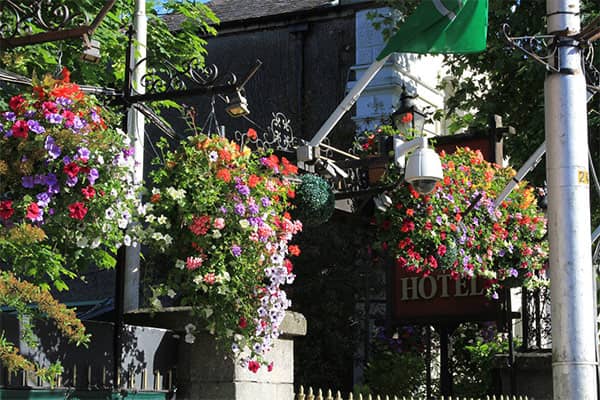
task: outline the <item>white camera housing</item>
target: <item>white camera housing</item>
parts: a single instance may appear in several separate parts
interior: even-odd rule
[[[440,159],[436,152],[430,148],[418,148],[409,156],[406,163],[405,176],[405,181],[410,183],[418,193],[423,194],[431,193],[435,188],[436,183],[444,178]]]

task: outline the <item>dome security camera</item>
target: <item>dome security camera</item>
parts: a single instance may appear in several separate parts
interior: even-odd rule
[[[417,192],[424,195],[431,193],[434,189],[437,182],[443,179],[443,173],[440,158],[434,150],[429,148],[417,148],[409,157],[406,164],[405,173],[405,181],[411,184]]]

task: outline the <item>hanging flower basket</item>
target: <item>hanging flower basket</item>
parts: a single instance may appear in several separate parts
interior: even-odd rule
[[[68,71],[64,70],[62,80],[47,76],[40,81],[34,79],[32,92],[16,95],[9,100],[9,109],[0,113],[0,243],[0,262],[10,265],[17,274],[39,282],[51,281],[59,289],[66,288],[62,277],[74,277],[76,272],[93,264],[103,267],[113,267],[116,248],[131,241],[131,237],[124,231],[132,220],[138,196],[132,180],[133,155],[127,137],[122,131],[111,129],[106,119],[106,113],[95,99],[84,94],[77,85],[70,82]]]
[[[187,327],[186,340],[193,341],[195,331],[202,326],[215,335],[218,341],[236,356],[246,349],[239,361],[254,372],[266,361],[263,357],[279,334],[279,328],[290,302],[281,287],[294,281],[293,266],[288,256],[299,254],[300,250],[289,242],[302,226],[299,221],[292,221],[288,211],[288,199],[294,197],[294,187],[284,177],[298,170],[284,158],[280,159],[274,155],[260,156],[223,138],[214,138],[198,135],[183,141],[178,149],[169,152],[165,140],[158,145],[166,156],[154,161],[158,168],[151,173],[152,186],[145,216],[147,224],[145,239],[151,250],[147,255],[145,269],[163,282],[153,285],[153,306],[160,308],[164,302],[192,307],[199,324]]]
[[[480,152],[460,147],[454,154],[441,154],[444,178],[430,195],[424,196],[416,192],[412,186],[404,182],[399,171],[393,172],[386,178],[389,183],[402,182],[390,195],[393,205],[384,212],[379,211],[376,216],[381,247],[393,256],[397,267],[426,276],[436,271],[448,273],[455,279],[463,278],[483,278],[487,283],[487,295],[497,297],[499,287],[511,286],[518,281],[529,288],[548,284],[545,271],[547,267],[548,245],[546,239],[546,218],[539,208],[532,189],[523,182],[514,190],[509,197],[495,208],[494,199],[516,173],[513,169],[500,167],[484,160]]]

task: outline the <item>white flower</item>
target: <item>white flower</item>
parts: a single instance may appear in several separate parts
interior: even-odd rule
[[[232,352],[236,354],[240,352],[240,348],[239,347],[236,343],[233,343],[231,346],[231,348]]]
[[[196,329],[197,329],[195,325],[191,323],[187,323],[184,328],[186,332],[186,333],[190,333],[196,331]]]
[[[175,267],[179,269],[184,269],[185,267],[185,262],[182,260],[178,259],[177,261],[176,259]]]
[[[157,219],[158,224],[163,225],[167,223],[168,222],[167,217],[161,214]]]
[[[174,298],[176,296],[176,292],[172,289],[169,289],[167,292],[167,296],[171,298]]]
[[[173,240],[173,239],[170,235],[166,234],[164,236],[163,234],[163,239],[167,245],[171,245]]]
[[[191,334],[192,333],[187,333],[184,339],[186,343],[193,344],[195,341],[195,335]]]
[[[145,221],[148,223],[152,223],[156,220],[156,216],[153,214],[148,214],[147,216],[146,214]]]
[[[76,243],[79,248],[83,248],[88,247],[88,243],[89,243],[88,239],[86,237],[82,237],[78,239]]]
[[[174,187],[170,187],[166,189],[167,196],[168,195],[174,200],[180,200],[184,198],[186,193],[187,192],[183,189],[176,190]]]
[[[123,237],[123,244],[128,247],[130,247],[132,242],[132,241],[131,237],[127,234]]]
[[[151,235],[151,239],[158,241],[162,240],[163,236],[160,232],[156,232]]]
[[[214,239],[218,239],[222,237],[222,235],[220,231],[215,229],[215,230],[212,231],[212,236]]]
[[[239,222],[240,226],[244,229],[247,229],[250,225],[249,221],[246,219],[241,219]]]
[[[100,245],[102,241],[100,237],[95,237],[97,238],[94,238],[90,246],[90,248],[94,249],[100,246]]]
[[[129,220],[125,218],[121,218],[118,220],[118,224],[119,228],[123,229],[127,228],[128,224],[129,224]]]
[[[153,195],[158,194],[160,194],[160,189],[156,188],[152,188],[151,192]]]
[[[105,218],[109,220],[113,219],[115,215],[115,211],[111,208],[108,208],[105,212]]]
[[[102,155],[98,155],[96,158],[98,164],[103,165],[104,163],[104,159]]]
[[[215,151],[211,151],[209,154],[209,160],[212,162],[216,162],[218,159],[218,153]]]

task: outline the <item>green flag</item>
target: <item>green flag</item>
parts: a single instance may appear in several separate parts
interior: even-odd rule
[[[394,52],[421,53],[469,53],[483,51],[486,47],[488,0],[423,0],[414,13],[410,15],[397,31],[376,59],[380,60]]]

